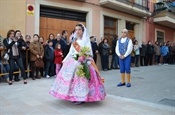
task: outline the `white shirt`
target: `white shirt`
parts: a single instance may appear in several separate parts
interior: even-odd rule
[[[133,50],[133,46],[132,41],[133,40],[129,39],[127,50],[125,54],[124,53],[124,57],[126,57],[131,54],[132,50]],[[118,39],[115,51],[116,51],[117,54],[120,58],[121,55],[119,51],[119,43],[120,39]],[[127,37],[123,38],[121,38],[121,43],[124,43],[127,39]]]

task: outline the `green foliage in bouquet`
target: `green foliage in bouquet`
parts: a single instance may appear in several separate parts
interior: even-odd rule
[[[90,48],[86,46],[82,47],[82,48],[80,52],[79,56],[89,57],[90,52]]]
[[[87,63],[90,52],[90,48],[86,46],[84,48],[83,46],[79,54],[75,55],[74,59],[80,61],[81,63],[82,64],[78,66],[78,70],[76,72],[77,75],[81,77],[87,77],[85,78],[89,80],[90,78],[90,73],[89,68]]]

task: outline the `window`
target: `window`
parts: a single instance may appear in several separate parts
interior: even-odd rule
[[[56,7],[47,6],[41,5],[40,8],[40,17],[56,18],[61,19],[70,20],[81,21],[85,22],[86,20],[86,13],[84,12],[79,12],[71,10],[60,9]]]
[[[159,43],[163,43],[164,41],[164,32],[162,31],[157,31],[159,30],[156,31],[157,38],[156,42],[157,40]]]

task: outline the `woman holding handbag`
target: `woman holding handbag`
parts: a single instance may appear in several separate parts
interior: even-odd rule
[[[30,54],[31,68],[31,73],[32,75],[31,76],[34,81],[36,77],[37,78],[40,79],[39,75],[38,75],[40,67],[37,67],[35,63],[36,61],[41,60],[42,61],[44,54],[44,49],[40,42],[39,41],[39,35],[38,34],[34,34],[33,37],[33,41],[30,45],[29,50],[30,48]],[[34,76],[34,72],[36,71],[36,76]]]

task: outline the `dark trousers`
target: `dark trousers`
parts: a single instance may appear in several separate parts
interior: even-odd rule
[[[96,64],[97,58],[97,54],[94,53],[93,58],[93,59]]]
[[[158,64],[160,63],[160,55],[155,55],[154,58],[154,62]]]
[[[25,70],[23,65],[22,58],[18,57],[12,57],[14,58],[10,58],[9,63],[10,67],[9,76],[9,81],[12,81],[13,77],[13,73],[15,69],[15,61],[18,66],[21,72],[21,75],[25,81],[26,77]]]
[[[174,64],[175,62],[175,55],[170,55],[170,64]]]
[[[109,69],[109,55],[102,55],[101,59],[102,57],[102,69],[104,70],[105,69]]]
[[[163,64],[167,64],[168,63],[167,58],[169,56],[166,55],[164,56],[163,57]]]
[[[140,64],[141,66],[145,66],[146,64],[146,56],[140,56]]]
[[[43,78],[44,73],[43,75],[44,69],[45,68],[40,68],[39,70],[40,72],[40,74]]]
[[[147,57],[147,65],[150,64],[148,65],[152,65],[153,55],[154,54],[148,54]]]
[[[27,70],[27,65],[26,58],[22,58],[24,69]],[[26,71],[26,76],[28,79],[27,73]]]
[[[54,62],[52,61],[46,61],[45,72],[45,76],[49,75],[52,76],[54,75],[54,70],[55,72],[54,67]]]
[[[138,67],[139,66],[139,62],[138,64],[140,55],[135,55],[135,66]]]
[[[111,70],[113,68],[117,69],[115,68],[118,68],[119,62],[119,58],[117,54],[112,54],[111,66]]]
[[[31,62],[31,77],[34,78],[35,78],[34,73],[36,73],[36,78],[40,77],[38,76],[39,70],[41,68],[36,67],[35,65],[35,61],[31,61],[30,64]]]
[[[19,80],[19,73],[17,73],[12,75],[14,75],[14,80]],[[19,68],[17,64],[15,64],[14,72],[15,71],[19,71]]]

